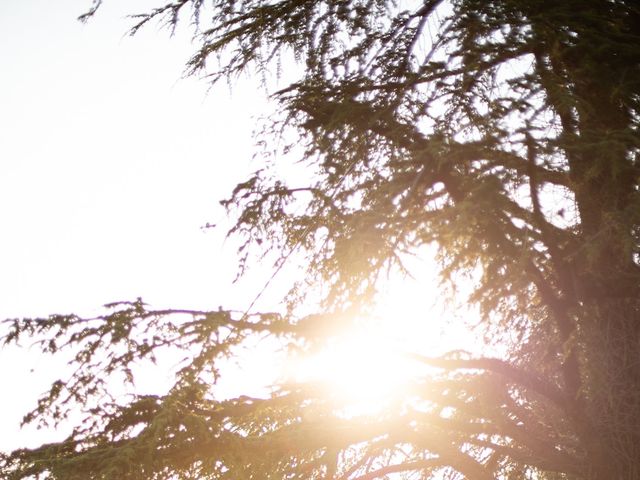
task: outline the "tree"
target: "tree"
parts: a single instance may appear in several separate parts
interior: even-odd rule
[[[225,204],[238,218],[231,232],[243,238],[241,269],[251,264],[256,251],[269,244],[281,264],[294,254],[305,259],[308,270],[292,291],[286,313],[241,315],[226,311],[149,310],[141,301],[112,304],[104,315],[90,320],[70,314],[9,322],[6,344],[32,335],[46,352],[71,351],[76,369],[71,378],[56,382],[24,421],[57,424],[80,406],[87,415],[66,441],[3,455],[0,466],[4,478],[251,478],[326,479],[429,478],[445,475],[475,479],[503,478],[640,479],[640,192],[640,6],[630,0],[530,1],[427,0],[406,3],[371,0],[313,2],[285,0],[275,2],[179,0],[138,17],[132,33],[156,18],[174,27],[182,16],[192,16],[203,43],[188,65],[189,73],[208,72],[214,82],[248,72],[267,74],[292,57],[302,66],[300,77],[274,94],[282,110],[267,133],[296,131],[295,141],[283,148],[309,168],[308,184],[296,186],[267,168],[237,186]],[[466,272],[476,280],[470,303],[480,306],[485,334],[505,352],[503,358],[469,356],[458,352],[437,358],[415,355],[432,372],[377,417],[342,416],[330,396],[302,383],[284,385],[270,397],[216,400],[211,386],[220,373],[217,362],[257,332],[306,349],[323,340],[323,326],[360,313],[375,294],[385,269],[402,269],[405,258],[426,245],[437,245],[445,283]],[[167,395],[109,399],[109,377],[121,375],[132,381],[135,361],[153,358],[166,348],[182,351],[187,358]],[[314,315],[298,315],[306,289],[322,284],[322,311]]]

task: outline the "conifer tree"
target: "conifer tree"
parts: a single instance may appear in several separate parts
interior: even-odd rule
[[[632,0],[424,0],[413,2],[378,0],[307,1],[303,0],[177,0],[136,18],[132,33],[157,19],[170,27],[193,19],[203,43],[187,65],[191,74],[207,73],[212,81],[233,80],[240,74],[267,75],[295,60],[300,75],[273,95],[282,109],[264,139],[283,131],[296,139],[283,148],[308,169],[307,184],[294,184],[269,165],[235,188],[225,204],[237,219],[231,233],[242,239],[241,269],[247,268],[267,245],[284,263],[295,253],[308,268],[292,290],[287,310],[279,314],[239,314],[228,311],[151,310],[141,301],[109,305],[105,315],[92,319],[69,315],[8,321],[5,343],[36,337],[45,353],[73,352],[74,374],[53,384],[24,421],[53,426],[80,408],[87,415],[64,442],[6,453],[0,460],[2,478],[105,479],[312,479],[441,478],[640,479],[640,134],[640,6]],[[234,347],[260,333],[305,350],[322,341],[323,325],[344,321],[366,307],[389,269],[402,269],[405,256],[435,244],[445,283],[469,273],[476,281],[469,302],[480,309],[485,334],[504,354],[499,358],[452,353],[435,359],[417,351],[413,359],[430,367],[426,375],[376,417],[342,415],[329,395],[301,382],[283,385],[268,398],[217,399],[213,392],[221,358],[235,353]],[[135,362],[151,358],[168,348],[187,356],[167,394],[109,398],[109,377],[133,379]],[[318,314],[298,315],[304,293],[315,289],[324,294]],[[100,0],[83,20],[96,13]]]

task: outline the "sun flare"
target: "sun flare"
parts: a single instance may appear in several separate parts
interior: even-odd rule
[[[323,350],[300,361],[296,367],[298,380],[317,382],[340,403],[361,413],[373,413],[405,388],[415,373],[415,366],[399,351],[390,347],[388,341],[380,329],[363,332],[355,331],[331,340]]]
[[[375,315],[362,319],[354,327],[329,338],[319,351],[294,362],[293,376],[297,381],[315,382],[322,386],[329,394],[347,408],[351,415],[374,414],[384,408],[387,403],[406,396],[411,385],[425,375],[425,366],[412,358],[411,354],[430,356],[441,355],[452,350],[472,350],[474,340],[468,324],[461,320],[446,315],[446,310],[436,297],[437,288],[431,283],[431,288],[425,289],[425,283],[406,281],[389,287],[378,303]]]

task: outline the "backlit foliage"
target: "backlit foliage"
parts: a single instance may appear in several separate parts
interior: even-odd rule
[[[82,409],[87,417],[65,442],[6,454],[0,464],[3,477],[74,479],[107,478],[290,479],[459,478],[640,479],[640,322],[639,219],[640,7],[631,0],[505,0],[343,1],[179,0],[135,18],[134,32],[149,22],[194,22],[202,43],[188,65],[188,72],[231,81],[244,72],[269,77],[296,61],[298,76],[274,94],[282,110],[267,132],[297,132],[282,156],[293,156],[309,171],[304,183],[294,183],[267,166],[236,188],[224,203],[237,220],[231,232],[242,240],[241,268],[247,267],[269,247],[285,262],[293,251],[309,265],[302,281],[294,285],[286,314],[244,316],[227,312],[151,311],[141,302],[114,305],[102,318],[84,319],[71,315],[9,322],[6,343],[34,335],[45,352],[73,351],[74,374],[55,383],[25,420],[44,423],[64,420],[69,409]],[[307,384],[284,384],[269,398],[215,399],[216,363],[253,334],[268,334],[300,348],[316,343],[323,324],[366,307],[389,269],[403,269],[402,260],[427,245],[438,245],[443,279],[453,282],[466,272],[477,281],[470,301],[481,309],[487,338],[505,352],[505,358],[478,358],[459,352],[438,359],[416,355],[415,360],[430,365],[429,371],[376,417],[340,415],[334,397]],[[167,395],[109,399],[109,376],[134,379],[133,363],[164,349],[182,349],[187,357]],[[298,319],[295,309],[314,286],[325,292],[321,314]]]

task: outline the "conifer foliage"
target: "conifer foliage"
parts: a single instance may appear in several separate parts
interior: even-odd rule
[[[231,232],[242,239],[241,268],[246,268],[266,245],[285,262],[294,250],[309,267],[291,298],[288,313],[243,315],[226,311],[153,311],[140,301],[110,305],[105,315],[90,319],[71,315],[6,322],[6,344],[36,337],[45,353],[72,352],[74,373],[54,384],[24,421],[53,426],[79,410],[86,416],[64,442],[4,454],[0,460],[0,477],[12,479],[327,479],[356,480],[393,478],[544,479],[640,479],[640,6],[632,0],[427,0],[409,1],[365,0],[177,0],[136,18],[133,34],[149,22],[193,21],[203,42],[188,64],[188,72],[233,81],[239,74],[268,75],[296,60],[299,76],[274,94],[282,110],[269,131],[296,132],[295,144],[284,148],[308,169],[307,184],[293,184],[265,167],[235,189],[225,203],[237,220]],[[213,393],[219,362],[250,336],[267,335],[304,349],[320,340],[317,326],[364,307],[384,279],[384,272],[428,245],[437,245],[445,282],[469,272],[476,282],[469,301],[481,310],[485,335],[505,353],[501,359],[453,353],[436,359],[416,353],[415,361],[429,365],[429,373],[375,418],[342,414],[328,394],[303,383],[282,385],[270,398],[217,399]],[[181,351],[185,358],[167,394],[112,398],[109,378],[135,379],[135,363],[166,351]],[[318,286],[325,294],[319,314],[300,318],[295,312],[304,292]]]

